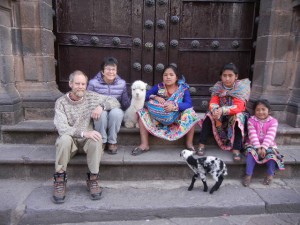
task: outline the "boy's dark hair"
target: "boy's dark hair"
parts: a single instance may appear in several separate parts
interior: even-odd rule
[[[258,104],[262,104],[263,105],[267,108],[268,108],[269,111],[271,111],[271,105],[267,99],[259,99],[255,101],[253,105],[253,110],[255,111],[256,108]]]
[[[229,70],[233,71],[233,73],[237,74],[235,75],[239,74],[239,72],[236,66],[234,65],[236,64],[230,63],[226,64],[225,64],[222,69],[220,73],[221,76],[222,74],[225,70]]]
[[[118,64],[118,62],[116,58],[112,57],[108,57],[104,58],[102,63],[101,66],[101,70],[103,71],[105,66],[109,65],[113,66],[117,66]]]

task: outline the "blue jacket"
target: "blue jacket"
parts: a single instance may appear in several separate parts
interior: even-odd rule
[[[88,85],[87,90],[93,91],[98,93],[101,94],[114,97],[119,101],[123,110],[125,110],[129,107],[130,103],[130,99],[129,99],[125,80],[121,79],[121,78],[118,74],[112,84],[108,84],[103,80],[103,76],[101,72],[99,72],[95,77],[90,80]]]

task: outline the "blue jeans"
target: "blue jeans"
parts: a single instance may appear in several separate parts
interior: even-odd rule
[[[100,133],[102,137],[102,140],[103,144],[107,143],[112,144],[116,144],[117,142],[117,135],[120,129],[122,122],[124,114],[123,110],[119,108],[115,108],[109,111],[103,111],[99,119],[98,120],[94,120],[94,129]]]

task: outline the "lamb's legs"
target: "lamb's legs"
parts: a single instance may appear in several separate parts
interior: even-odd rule
[[[206,192],[208,191],[208,188],[207,183],[205,179],[201,179],[203,183],[204,186],[203,191]]]
[[[190,186],[188,187],[188,191],[191,191],[193,189],[195,181],[196,181],[196,177],[198,177],[197,174],[194,174],[192,178],[192,180]]]
[[[218,180],[212,188],[211,187],[210,194],[213,194],[213,192],[218,190],[222,183],[224,179],[223,175],[222,175],[218,177]]]

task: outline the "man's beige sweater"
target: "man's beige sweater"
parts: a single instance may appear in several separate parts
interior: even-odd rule
[[[66,134],[71,136],[75,138],[80,138],[83,131],[88,131],[93,130],[91,115],[92,111],[99,105],[104,106],[105,110],[110,110],[114,108],[120,108],[120,104],[116,98],[99,94],[95,92],[87,91],[81,100],[77,101],[73,101],[68,97],[68,93],[58,99],[55,104],[55,110],[54,123],[57,129],[60,136]]]

